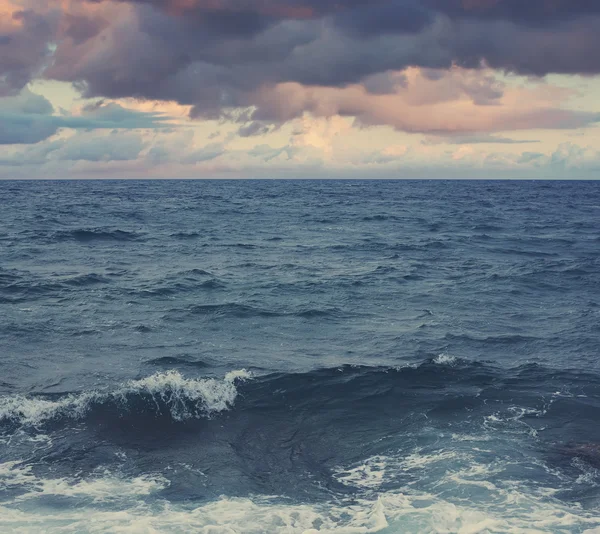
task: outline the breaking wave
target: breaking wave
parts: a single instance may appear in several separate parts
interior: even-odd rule
[[[27,533],[42,524],[46,533],[58,533],[66,523],[74,532],[155,532],[334,533],[415,532],[440,533],[567,532],[593,534],[600,526],[600,515],[592,500],[599,496],[600,447],[592,443],[558,444],[551,429],[564,428],[576,439],[578,424],[590,427],[597,420],[600,377],[592,373],[584,374],[529,364],[509,369],[440,354],[415,365],[396,367],[343,366],[300,373],[279,373],[252,377],[244,370],[230,372],[222,378],[189,378],[174,369],[127,382],[109,391],[92,391],[54,396],[12,396],[0,398],[0,422],[14,451],[27,451],[28,460],[4,459],[0,466],[0,530]],[[62,420],[77,422],[70,429],[56,423]]]
[[[131,380],[113,391],[94,391],[70,394],[54,399],[39,396],[31,397],[18,395],[0,397],[0,422],[8,422],[24,425],[41,425],[48,421],[61,418],[70,419],[80,419],[95,408],[100,406],[116,408],[119,412],[142,411],[149,411],[159,414],[169,413],[174,421],[182,421],[192,418],[209,417],[232,407],[238,394],[236,383],[249,378],[249,373],[244,370],[230,372],[221,380],[209,378],[193,379],[184,377],[177,371],[170,370],[138,380]]]

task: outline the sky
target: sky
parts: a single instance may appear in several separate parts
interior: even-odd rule
[[[437,178],[594,179],[600,177],[600,7],[599,0],[0,0],[0,178]]]

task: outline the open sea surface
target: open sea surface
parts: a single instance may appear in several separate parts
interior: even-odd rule
[[[463,533],[600,533],[600,182],[384,181],[10,181],[0,182],[0,533]]]

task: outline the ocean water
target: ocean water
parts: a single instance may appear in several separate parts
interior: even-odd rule
[[[0,181],[0,532],[21,533],[529,533],[600,533],[600,182],[374,181]]]

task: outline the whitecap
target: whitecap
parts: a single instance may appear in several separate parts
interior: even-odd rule
[[[56,401],[38,397],[28,397],[20,395],[0,397],[0,421],[11,421],[24,425],[35,426],[53,418],[62,417],[73,419],[81,419],[94,405],[116,400],[127,409],[128,398],[135,394],[149,395],[155,402],[162,401],[174,419],[180,421],[193,417],[208,416],[230,409],[233,405],[238,395],[236,384],[251,377],[249,372],[242,370],[229,372],[222,380],[210,378],[186,378],[177,371],[173,370],[154,374],[142,379],[129,381],[113,391],[92,391],[68,395]]]
[[[456,356],[451,355],[444,353],[440,353],[437,357],[433,359],[433,363],[434,363],[438,365],[446,365],[451,366],[457,363],[458,359]]]

